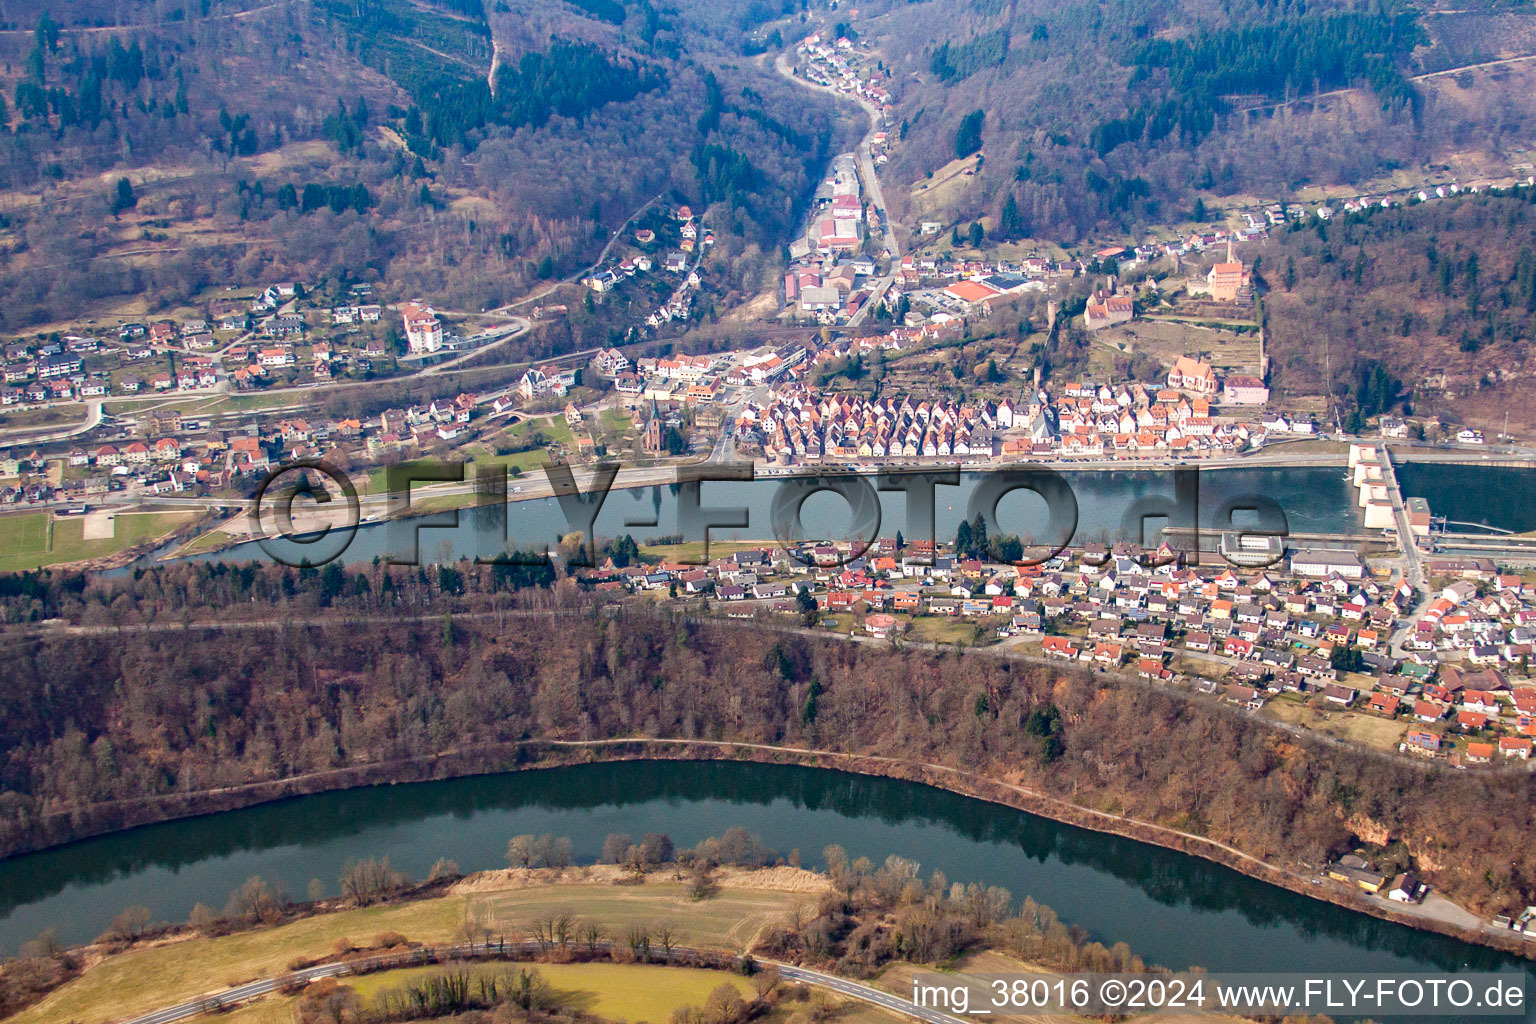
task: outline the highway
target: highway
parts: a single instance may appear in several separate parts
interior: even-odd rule
[[[120,1022],[120,1024],[170,1024],[203,1014],[218,1011],[286,987],[302,985],[320,979],[406,966],[476,958],[524,960],[547,950],[536,942],[471,943],[442,947],[423,947],[401,954],[390,954],[349,961],[335,961],[217,991]],[[761,959],[758,964],[778,968],[782,979],[830,991],[848,998],[859,1000],[931,1024],[964,1024],[960,1018],[923,1007],[879,989],[825,973]],[[726,959],[739,963],[739,958],[717,952],[675,947],[665,959],[683,964]],[[615,948],[613,943],[602,942],[596,948],[606,951]]]

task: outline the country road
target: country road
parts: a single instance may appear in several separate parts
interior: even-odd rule
[[[473,959],[524,961],[546,950],[539,943],[527,942],[485,942],[421,948],[406,954],[393,954],[348,961],[335,961],[205,994],[196,998],[119,1022],[123,1024],[169,1024],[204,1014],[223,1011],[233,1006],[286,987],[303,985],[317,980],[413,965]],[[756,963],[778,969],[783,979],[826,990],[931,1024],[962,1024],[961,1019],[933,1009],[928,1009],[874,987],[812,970],[765,959]],[[710,951],[675,946],[665,955],[666,961],[685,965],[702,961],[740,963],[739,958]],[[606,951],[615,948],[615,944],[603,941],[595,947]]]
[[[541,290],[505,305],[484,311],[484,315],[500,314],[532,303],[550,294],[563,285],[577,282],[602,266],[607,259],[613,247],[633,223],[653,205],[667,194],[663,191],[658,193],[632,212],[620,226],[614,230],[594,262],[558,280],[551,282]]]
[[[1506,66],[1536,59],[1536,54],[1529,54],[1491,60],[1409,76],[1407,81],[1416,82],[1428,81],[1437,78],[1493,67]],[[1260,110],[1274,109],[1297,103],[1311,102],[1359,91],[1359,86],[1351,86],[1344,88],[1339,88],[1297,96],[1288,100],[1253,105],[1234,109],[1232,113],[1245,113]]]

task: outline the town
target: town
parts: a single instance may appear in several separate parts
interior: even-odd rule
[[[1100,1014],[1078,989],[1153,993],[1238,975],[1462,985],[1514,1013],[1536,941],[1536,405],[1536,18],[1523,5],[796,3],[205,0],[169,4],[15,0],[0,23],[0,627],[8,646],[0,705],[0,1016],[21,1024],[191,1024],[230,1012],[245,1024],[634,1024],[962,1024],[985,976],[1025,1015]],[[1262,1020],[1391,1019],[1390,1005],[1334,1005],[1261,998]]]

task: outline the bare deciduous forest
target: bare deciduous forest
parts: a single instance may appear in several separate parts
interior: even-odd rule
[[[551,588],[548,568],[460,566],[406,571],[187,566],[107,580],[52,574],[11,577],[4,586],[3,607],[10,622],[59,617],[102,627],[96,635],[15,639],[0,671],[0,849],[13,851],[120,824],[128,802],[353,767],[375,781],[403,772],[402,760],[456,750],[466,771],[515,765],[507,744],[534,738],[669,737],[752,742],[901,757],[977,771],[1092,807],[1200,834],[1285,866],[1308,865],[1386,834],[1382,856],[1411,865],[1453,897],[1483,912],[1524,906],[1533,894],[1532,778],[1520,771],[1457,772],[1294,738],[1219,705],[1083,673],[1020,665],[976,654],[940,655],[589,603],[570,579]],[[262,617],[271,628],[181,630],[183,622]],[[140,621],[160,623],[164,632],[117,631]]]
[[[375,281],[461,310],[497,306],[586,266],[629,215],[654,196],[707,210],[718,237],[720,289],[754,291],[773,279],[780,244],[836,142],[853,129],[853,117],[827,104],[807,104],[802,90],[741,55],[743,28],[640,2],[584,17],[559,4],[539,2],[514,19],[504,6],[378,0],[365,6],[303,0],[280,4],[127,5],[110,16],[38,1],[7,10],[14,20],[0,38],[0,250],[0,328],[14,331],[99,309],[166,310],[214,289],[278,279]],[[310,203],[305,186],[347,190],[356,202]],[[563,26],[559,39],[528,34],[529,25],[554,18]],[[733,159],[752,173],[722,179],[717,166]],[[123,175],[133,183],[133,201],[120,202],[113,185]]]
[[[1332,392],[1346,409],[1355,408],[1367,416],[1405,406],[1444,421],[1503,426],[1498,414],[1509,407],[1511,425],[1533,425],[1531,404],[1514,399],[1532,372],[1527,364],[1536,302],[1536,211],[1529,190],[1517,197],[1464,196],[1455,200],[1395,208],[1276,232],[1261,252],[1262,272],[1270,290],[1264,301],[1275,384],[1293,393],[1322,394],[1330,364]],[[1363,395],[1359,390],[1372,365],[1379,364],[1396,379],[1390,395]],[[1443,376],[1446,382],[1430,388],[1424,382]]]
[[[1367,182],[1453,160],[1482,174],[1505,175],[1533,126],[1527,68],[1518,64],[1418,82],[1413,75],[1533,52],[1536,18],[1515,4],[1467,4],[1446,15],[1412,11],[1399,4],[1264,2],[1175,4],[1129,0],[1092,6],[979,0],[930,0],[865,7],[860,24],[889,67],[904,139],[889,165],[893,180],[920,186],[910,198],[893,187],[892,208],[909,221],[917,213],[962,225],[983,218],[990,232],[1074,245],[1105,236],[1140,239],[1150,227],[1198,221],[1194,202],[1282,200],[1308,185],[1364,186]],[[967,116],[984,113],[979,141],[985,163],[956,185],[924,195],[922,188],[941,167],[976,144],[961,139]],[[935,22],[948,26],[942,38],[932,35]]]

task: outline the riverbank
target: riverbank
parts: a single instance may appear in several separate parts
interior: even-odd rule
[[[381,494],[363,496],[354,510],[360,521],[340,558],[349,565],[368,563],[376,556],[391,559],[419,549],[409,517],[459,510],[456,528],[433,527],[420,538],[429,541],[435,559],[494,558],[507,547],[541,547],[585,524],[552,497],[555,489],[540,471],[522,478],[489,506],[471,482],[414,488],[409,505]],[[1240,460],[1205,467],[1199,499],[1205,509],[1258,493],[1280,495],[1287,525],[1298,541],[1359,542],[1366,537],[1354,493],[1333,465],[1266,466]],[[640,526],[663,536],[681,533],[700,539],[676,480],[695,471],[707,476],[714,467],[653,466],[624,469],[617,474],[591,528],[600,537],[619,537],[635,530],[634,513],[645,514]],[[1049,469],[1065,477],[1079,506],[1078,542],[1122,536],[1121,511],[1150,490],[1166,490],[1170,483],[1158,465],[1125,463],[1052,465],[1041,463],[991,467],[997,471]],[[714,540],[769,540],[776,530],[774,504],[789,488],[816,476],[853,474],[851,465],[759,470],[753,481],[713,481],[707,484],[705,506],[748,509],[740,527],[712,528]],[[263,516],[268,545],[253,545],[249,517],[239,513],[189,545],[170,551],[167,556],[220,561],[282,557],[293,565],[318,554],[312,545],[278,540],[276,526]],[[989,476],[989,470],[965,470],[956,493],[936,496],[936,536],[950,536]],[[835,502],[807,505],[800,531],[807,537],[844,537],[848,528]],[[911,523],[901,498],[880,494],[880,535],[891,536]],[[1022,534],[1037,527],[1027,511],[1010,508],[1001,513],[1000,528]],[[580,467],[574,471],[576,489],[585,495],[593,490],[593,476]],[[336,508],[334,527],[349,517]],[[862,477],[874,492],[874,474],[862,473]],[[309,530],[323,525],[315,518],[304,523]],[[335,553],[335,541],[326,541],[327,552]]]
[[[1018,784],[943,765],[886,757],[740,743],[676,740],[615,740],[603,741],[543,741],[553,747],[588,751],[639,746],[639,753],[608,754],[603,759],[624,760],[715,759],[743,759],[763,763],[792,764],[919,783],[1093,831],[1115,835],[1208,860],[1255,879],[1307,897],[1403,925],[1448,936],[1536,960],[1536,945],[1515,933],[1486,924],[1442,897],[1439,904],[1393,905],[1384,900],[1374,902],[1349,889],[1268,862],[1206,837],[1075,804]],[[1477,925],[1458,924],[1455,911]]]
[[[32,849],[140,825],[245,808],[288,798],[383,784],[421,782],[519,771],[622,761],[739,761],[802,766],[911,782],[1003,806],[1092,831],[1120,836],[1216,863],[1289,892],[1400,924],[1530,958],[1532,952],[1520,936],[1486,927],[1473,928],[1413,913],[1414,909],[1375,902],[1302,873],[1265,862],[1242,851],[1190,833],[1083,806],[1016,784],[943,765],[832,751],[722,742],[626,738],[594,741],[536,740],[446,751],[433,756],[330,771],[196,793],[170,794],[53,815],[52,827],[32,829],[31,836],[54,835],[53,842],[34,844]]]
[[[463,940],[467,921],[486,931],[521,941],[536,921],[558,913],[601,925],[607,938],[620,939],[630,926],[672,925],[671,941],[736,954],[745,952],[765,929],[791,920],[797,906],[813,902],[829,886],[826,877],[785,867],[761,869],[723,868],[714,873],[714,893],[704,902],[692,899],[672,864],[636,878],[612,864],[574,868],[494,870],[423,885],[361,908],[339,897],[301,905],[283,922],[207,932],[185,924],[128,945],[99,943],[73,951],[80,959],[80,972],[9,1019],[12,1024],[44,1024],[67,1019],[91,1024],[144,1013],[206,995],[212,989],[238,989],[257,979],[281,978],[288,971]]]

